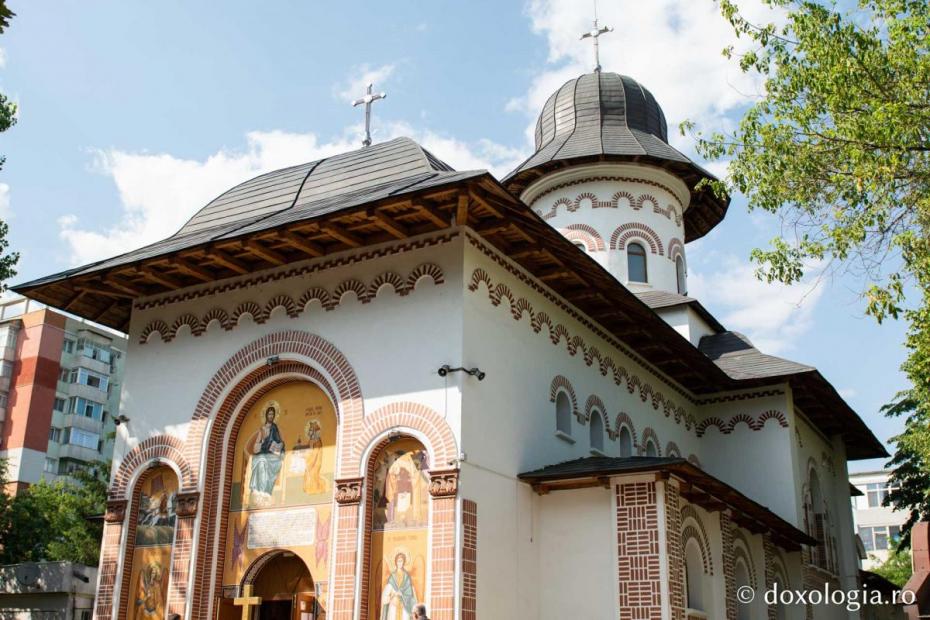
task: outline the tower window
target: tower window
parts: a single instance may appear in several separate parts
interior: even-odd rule
[[[678,293],[685,296],[687,293],[686,272],[685,265],[683,258],[679,255],[676,259],[675,263],[676,265],[676,272]]]
[[[563,392],[559,392],[556,399],[556,429],[566,435],[571,435],[571,420],[572,408],[568,396]]]
[[[591,413],[590,428],[590,445],[591,449],[602,453],[604,449],[604,424],[600,412],[595,410]]]
[[[638,243],[629,243],[626,249],[627,253],[628,279],[631,282],[640,282],[644,283],[648,282],[647,274],[646,255],[644,247]]]

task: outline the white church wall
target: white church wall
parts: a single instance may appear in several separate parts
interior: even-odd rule
[[[699,346],[702,336],[711,335],[717,333],[698,313],[688,305],[681,305],[672,307],[656,309],[656,313],[668,324],[695,346]]]
[[[215,372],[240,349],[263,335],[286,330],[306,330],[329,341],[344,354],[358,376],[368,413],[392,401],[405,400],[424,404],[446,417],[459,440],[459,389],[436,373],[445,362],[455,366],[461,358],[462,343],[458,333],[461,323],[461,239],[440,245],[427,247],[345,265],[249,287],[134,312],[130,332],[129,356],[120,411],[131,419],[119,427],[114,470],[129,449],[147,437],[164,433],[184,439],[195,405]],[[169,325],[187,312],[201,318],[215,306],[231,313],[240,303],[255,302],[262,306],[278,294],[287,294],[296,300],[310,287],[322,287],[333,295],[341,284],[357,280],[368,288],[382,272],[395,272],[404,280],[423,264],[436,264],[441,270],[444,283],[436,285],[426,277],[404,297],[384,285],[368,303],[359,302],[354,292],[346,292],[334,309],[325,312],[319,302],[311,302],[307,311],[291,319],[280,306],[263,325],[245,316],[227,332],[215,322],[196,338],[185,327],[168,343],[155,332],[144,345],[139,342],[143,329],[156,319]],[[300,268],[301,264],[287,266],[286,271]]]
[[[683,243],[685,238],[683,216],[691,197],[683,182],[661,169],[646,165],[611,163],[572,166],[569,170],[547,175],[526,189],[520,197],[554,227],[577,243],[584,243],[593,257],[619,280],[634,290],[654,289],[678,292],[675,258],[680,253],[687,264]],[[646,251],[648,283],[628,283],[627,256],[625,249],[611,249],[623,245],[624,241],[641,243]]]
[[[516,614],[511,617],[533,617],[542,620],[562,620],[566,618],[595,618],[616,617],[618,590],[615,568],[616,564],[613,541],[616,537],[616,518],[612,510],[611,490],[603,488],[594,488],[569,491],[559,491],[540,497],[538,503],[537,545],[539,552],[539,611],[538,615]]]
[[[752,499],[768,508],[791,523],[798,524],[797,498],[798,493],[794,477],[782,477],[776,485],[766,472],[790,472],[794,470],[793,456],[791,446],[792,436],[786,412],[790,405],[783,389],[775,388],[776,394],[747,398],[753,391],[727,395],[731,400],[704,405],[701,409],[699,427],[703,429],[698,455],[706,471],[733,486]]]

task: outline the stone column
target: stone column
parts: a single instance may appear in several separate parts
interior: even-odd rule
[[[334,580],[331,590],[331,608],[326,616],[334,620],[352,620],[355,609],[357,576],[356,572],[358,553],[358,540],[360,505],[364,479],[360,478],[336,479],[335,499],[337,504],[335,551],[335,571]]]
[[[120,554],[120,545],[126,513],[127,500],[109,500],[106,506],[99,572],[94,615],[94,620],[111,620],[113,613],[113,600]]]
[[[168,598],[168,615],[177,614],[182,618],[186,618],[186,607],[189,582],[195,520],[198,512],[200,493],[195,491],[191,492],[179,493],[176,497],[176,518],[175,539],[170,580],[170,588]]]
[[[430,472],[430,484],[429,491],[432,498],[432,517],[431,528],[432,550],[431,563],[432,579],[430,597],[429,617],[433,620],[454,620],[455,605],[456,498],[458,487],[459,470],[435,470]]]

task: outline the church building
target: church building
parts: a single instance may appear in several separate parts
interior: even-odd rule
[[[130,338],[94,613],[96,620],[210,619],[411,620],[415,604],[425,603],[432,620],[583,619],[641,620],[858,618],[842,607],[769,605],[762,593],[768,589],[857,588],[858,562],[847,478],[847,461],[887,456],[882,445],[817,368],[764,354],[743,335],[729,330],[688,292],[688,245],[722,223],[729,203],[700,183],[712,175],[670,145],[664,113],[650,91],[630,77],[596,70],[565,83],[544,103],[535,130],[535,152],[502,181],[483,170],[458,171],[405,137],[245,180],[200,209],[175,235],[139,250],[13,287],[31,298],[126,332]],[[747,586],[758,594],[749,603],[737,599]]]

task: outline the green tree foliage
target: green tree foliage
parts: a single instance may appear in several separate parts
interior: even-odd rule
[[[912,562],[910,550],[899,550],[890,554],[886,561],[877,567],[873,568],[872,571],[898,586],[902,588],[912,574]]]
[[[105,512],[107,483],[109,476],[109,467],[103,462],[89,469],[75,471],[71,476],[73,480],[62,478],[53,483],[42,481],[29,487],[13,498],[0,492],[0,564],[35,561],[72,561],[94,566],[98,564],[103,525],[101,515]],[[1,483],[6,482],[6,465],[4,461]]]
[[[828,1],[765,0],[778,17],[778,23],[755,24],[744,17],[734,0],[720,0],[721,12],[750,48],[738,54],[730,47],[723,52],[738,61],[742,70],[759,76],[763,89],[732,133],[698,134],[698,149],[705,158],[729,160],[727,181],[713,186],[746,194],[750,207],[779,215],[785,224],[783,234],[773,240],[771,247],[752,251],[760,279],[796,283],[810,264],[826,265],[828,273],[842,272],[860,279],[866,312],[880,321],[888,317],[902,317],[909,325],[906,343],[909,355],[903,367],[913,387],[888,408],[889,415],[907,415],[906,431],[896,439],[897,482],[923,485],[896,496],[895,505],[926,515],[926,473],[930,458],[930,227],[930,4],[925,0],[861,0],[847,11]],[[684,123],[681,131],[693,130],[693,124]]]

